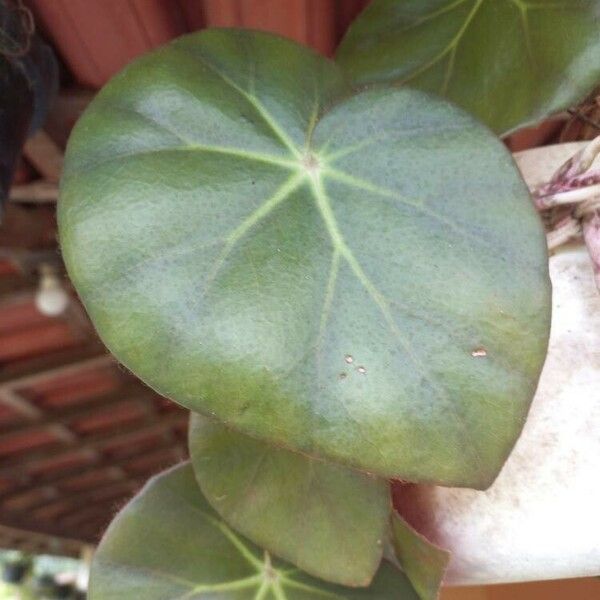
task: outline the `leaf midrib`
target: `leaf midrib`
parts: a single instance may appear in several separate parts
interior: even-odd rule
[[[429,60],[399,80],[398,84],[403,85],[415,79],[436,65],[448,55],[449,58],[440,90],[441,95],[446,94],[453,73],[455,56],[458,49],[469,27],[485,2],[489,2],[491,0],[473,0],[473,6],[466,16],[463,22],[448,44],[438,53]],[[530,3],[523,0],[505,0],[509,5],[513,5],[519,12],[519,19],[523,33],[526,49],[531,66],[536,67],[530,37],[528,15],[528,11],[535,10],[567,9],[573,8],[563,3],[552,3],[544,4]],[[454,10],[463,5],[470,0],[457,0],[421,18],[401,31],[419,27],[429,21]]]
[[[333,246],[346,261],[354,274],[378,308],[385,320],[392,334],[403,349],[407,356],[418,370],[431,389],[448,403],[450,399],[446,389],[435,382],[426,366],[415,353],[412,345],[399,328],[392,314],[387,300],[368,276],[346,243],[340,231],[331,206],[330,201],[320,176],[316,176],[311,181],[314,195],[321,215],[329,233]],[[472,460],[478,466],[483,464],[480,455],[474,445],[467,446],[472,454]],[[468,433],[466,424],[455,412],[449,411],[460,429]]]

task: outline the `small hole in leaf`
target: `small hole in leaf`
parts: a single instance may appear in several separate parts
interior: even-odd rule
[[[363,366],[359,366],[357,369],[358,372],[362,374],[366,374],[367,371],[365,367]]]
[[[354,360],[352,356],[350,355],[346,355],[344,359],[347,364],[352,364]]]

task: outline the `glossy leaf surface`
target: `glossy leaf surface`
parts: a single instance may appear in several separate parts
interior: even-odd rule
[[[264,441],[384,476],[485,488],[496,476],[522,427],[545,355],[549,317],[549,290],[545,238],[525,187],[505,147],[469,115],[446,103],[413,90],[372,89],[349,97],[336,65],[300,46],[266,34],[212,30],[180,39],[131,65],[102,91],[79,122],[69,144],[59,206],[61,245],[69,273],[101,336],[116,357],[151,386],[189,408]]]
[[[224,523],[199,492],[190,464],[183,464],[154,478],[117,516],[107,531],[95,555],[91,570],[89,600],[198,600],[218,597],[223,600],[304,600],[329,598],[365,600],[417,600],[417,596],[405,576],[388,562],[383,563],[370,588],[355,589],[329,584],[306,575],[297,569],[277,560],[236,533]]]
[[[306,457],[235,432],[195,413],[190,422],[189,445],[194,471],[203,494],[227,523],[259,545],[307,572],[326,580],[353,586],[368,584],[377,570],[381,559],[384,540],[388,532],[391,504],[389,482],[337,465]]]
[[[591,0],[374,0],[351,26],[338,51],[337,58],[357,84],[380,82],[407,85],[445,96],[475,115],[499,133],[505,133],[517,127],[534,122],[570,106],[587,94],[600,81],[600,1]]]

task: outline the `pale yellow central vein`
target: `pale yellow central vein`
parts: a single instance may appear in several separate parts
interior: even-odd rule
[[[349,174],[344,171],[330,167],[324,167],[323,171],[327,176],[351,187],[359,188],[373,193],[382,196],[401,202],[401,203],[421,210],[425,208],[422,202],[416,201],[400,196],[400,194],[394,190],[382,187],[370,181]]]
[[[299,158],[301,154],[293,142],[284,130],[256,96],[254,76],[251,72],[250,85],[250,91],[247,90],[233,79],[225,74],[224,71],[216,67],[203,55],[192,53],[181,45],[174,45],[175,48],[189,54],[201,60],[202,64],[211,71],[232,89],[239,93],[256,111],[270,128],[280,141],[291,153],[294,157]]]
[[[460,236],[468,238],[485,250],[489,248],[489,239],[483,236],[478,235],[461,225],[430,208],[422,201],[418,200],[414,201],[404,196],[399,192],[394,190],[379,186],[370,181],[349,174],[343,171],[329,167],[325,167],[323,171],[327,176],[348,186],[365,190],[382,197],[412,208],[451,229]]]
[[[448,44],[436,55],[429,61],[425,63],[415,70],[407,75],[400,83],[403,84],[415,78],[435,65],[448,54],[455,51],[456,48],[461,41],[465,33],[484,1],[485,0],[475,0],[472,8],[459,30]],[[445,79],[449,79],[450,75],[446,73]],[[454,62],[452,58],[452,66]]]
[[[260,586],[257,590],[253,600],[263,600],[271,589],[271,584],[270,580],[264,578]]]
[[[223,523],[219,523],[218,526],[221,531],[237,550],[247,561],[250,564],[258,570],[262,570],[262,564],[251,551],[231,529]]]
[[[379,309],[392,333],[397,341],[423,377],[436,392],[447,401],[450,400],[446,390],[435,382],[430,376],[429,371],[413,350],[412,346],[398,327],[391,311],[388,301],[367,275],[351,250],[347,245],[339,228],[328,197],[319,173],[315,173],[310,180],[317,206],[321,214],[331,239],[333,245],[348,264],[355,275]],[[470,446],[474,460],[481,465],[481,458],[475,446]],[[455,419],[459,427],[466,428],[465,424],[455,413],[451,413]]]
[[[242,579],[216,584],[210,584],[206,585],[202,584],[196,586],[175,600],[187,600],[200,593],[213,593],[215,594],[230,591],[236,591],[259,586],[264,582],[264,578],[262,574],[258,574]]]
[[[294,192],[306,178],[304,172],[298,171],[284,182],[275,192],[272,196],[265,201],[229,234],[225,240],[225,244],[207,277],[205,286],[201,296],[205,297],[221,268],[237,244],[245,235],[248,231],[268,216],[271,212]]]
[[[271,588],[274,596],[277,600],[287,600],[287,597],[279,579],[275,579],[271,584]]]
[[[270,213],[284,200],[290,196],[306,177],[302,171],[298,170],[281,185],[270,198],[265,201],[228,235],[226,245],[226,249],[234,246],[246,233],[250,229],[263,219]]]
[[[417,361],[410,347],[399,330],[391,313],[389,306],[385,298],[367,275],[351,250],[347,245],[340,231],[320,176],[318,175],[311,179],[311,183],[316,201],[318,207],[332,241],[334,248],[348,264],[353,272],[380,310],[390,328],[409,356]]]

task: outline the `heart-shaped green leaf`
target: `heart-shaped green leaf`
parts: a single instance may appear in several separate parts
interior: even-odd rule
[[[293,567],[277,560],[237,534],[224,523],[204,499],[194,479],[192,468],[186,463],[155,478],[117,516],[107,531],[95,555],[90,576],[89,600],[198,600],[218,597],[223,600],[305,600],[329,598],[343,600],[419,600],[404,574],[384,561],[370,587],[355,589],[342,587],[315,579]]]
[[[420,600],[437,600],[444,575],[450,559],[450,553],[430,542],[410,526],[395,510],[392,515],[392,542],[396,557],[402,569],[410,580],[415,590],[419,596]]]
[[[176,41],[131,65],[102,91],[78,124],[69,145],[59,207],[61,243],[68,270],[103,340],[121,362],[162,394],[255,438],[383,476],[486,488],[495,477],[521,430],[545,355],[550,312],[545,237],[526,188],[504,146],[464,111],[417,91],[378,89],[335,100],[347,91],[334,64],[296,44],[262,33],[211,30]]]
[[[374,0],[351,26],[338,51],[337,59],[357,84],[380,82],[404,84],[445,96],[475,115],[499,133],[505,133],[519,126],[537,121],[571,105],[585,95],[600,79],[600,0]]]
[[[222,425],[194,413],[190,423],[189,444],[193,467],[202,492],[208,501],[227,523],[257,544],[311,574],[326,580],[352,586],[365,586],[371,581],[380,563],[384,540],[387,536],[391,506],[389,482],[385,480],[286,450],[232,431]]]

